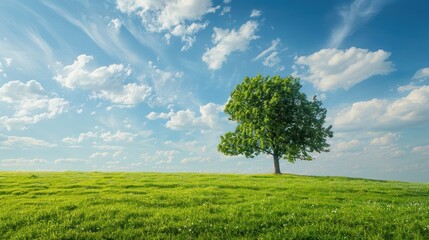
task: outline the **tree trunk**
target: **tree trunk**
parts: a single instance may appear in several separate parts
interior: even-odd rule
[[[275,172],[273,173],[277,174],[281,174],[279,160],[279,156],[276,154],[273,155],[274,162],[274,166]]]

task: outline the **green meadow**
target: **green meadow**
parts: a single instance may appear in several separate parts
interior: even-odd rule
[[[370,180],[339,177],[317,177],[290,175],[251,175],[179,173],[175,174],[149,173],[121,173],[75,172],[50,173],[34,172],[0,172],[0,239],[429,239],[429,184]]]

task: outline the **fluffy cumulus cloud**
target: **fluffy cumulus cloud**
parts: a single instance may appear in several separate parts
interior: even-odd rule
[[[182,50],[186,50],[191,47],[195,39],[196,34],[207,26],[208,22],[201,22],[202,18],[208,13],[213,13],[220,7],[212,7],[212,0],[148,0],[144,1],[134,0],[117,0],[117,7],[121,12],[129,14],[134,14],[141,18],[142,22],[148,31],[155,32],[166,32],[166,38],[169,39],[171,35],[180,37],[185,44]]]
[[[394,71],[393,63],[386,60],[390,57],[390,53],[380,50],[372,52],[367,49],[362,49],[353,47],[346,50],[334,49],[323,49],[308,56],[295,57],[295,64],[293,67],[295,71],[293,74],[298,77],[313,84],[313,86],[319,90],[324,91],[334,90],[339,88],[348,89],[357,84],[375,75],[384,75]]]
[[[336,116],[334,122],[334,127],[340,129],[368,129],[401,127],[405,125],[410,125],[423,124],[429,122],[429,85],[424,85],[413,90],[406,96],[394,100],[380,99],[374,99],[366,101],[357,102],[339,112]]]
[[[130,75],[132,71],[130,68],[120,64],[112,64],[108,66],[103,66],[93,69],[92,69],[87,65],[94,59],[93,56],[82,54],[77,57],[73,64],[64,67],[54,78],[56,80],[64,87],[71,89],[79,89],[88,90],[92,92],[91,98],[107,100],[113,103],[127,107],[131,107],[142,102],[150,96],[151,92],[151,88],[142,84],[132,83],[124,84],[124,82]]]
[[[259,38],[256,34],[258,27],[258,23],[254,21],[248,21],[237,30],[233,29],[232,30],[228,29],[214,28],[214,33],[212,36],[212,41],[215,45],[213,48],[207,49],[202,58],[203,61],[207,63],[209,69],[214,70],[220,69],[227,58],[232,52],[237,51],[244,51],[248,48],[250,41]]]
[[[3,127],[9,130],[17,128],[23,129],[30,124],[34,124],[46,119],[51,119],[67,111],[69,107],[69,103],[62,98],[56,97],[50,98],[40,83],[34,80],[32,80],[25,83],[18,81],[11,81],[0,87],[0,103],[3,103],[14,110],[11,115],[4,115],[0,116],[0,127]]]
[[[212,103],[205,104],[207,105],[200,106],[199,111],[199,116],[193,111],[189,109],[184,110],[180,110],[176,112],[172,111],[168,113],[158,113],[152,112],[147,115],[147,118],[151,120],[160,119],[168,119],[168,120],[165,126],[170,129],[175,130],[181,130],[193,128],[210,128],[212,129],[222,123],[222,118],[220,115],[225,106]]]

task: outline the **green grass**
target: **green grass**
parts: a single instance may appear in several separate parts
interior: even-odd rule
[[[76,172],[54,173],[38,173],[0,172],[0,239],[412,239],[429,239],[429,184],[424,184],[331,177],[313,177],[289,175],[276,176],[266,175],[187,174],[133,173],[86,173]]]

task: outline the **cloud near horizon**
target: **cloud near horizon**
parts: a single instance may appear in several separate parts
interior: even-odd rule
[[[339,112],[336,116],[334,122],[334,128],[343,130],[382,129],[396,129],[412,125],[427,124],[429,121],[429,85],[424,85],[412,90],[408,95],[394,100],[382,99],[375,98],[370,100],[357,102]]]

